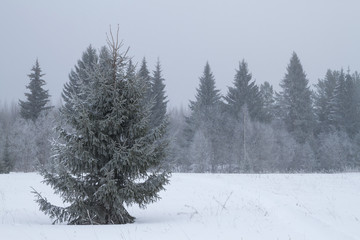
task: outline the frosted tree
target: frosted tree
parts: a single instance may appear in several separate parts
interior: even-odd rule
[[[342,119],[343,119],[344,128],[350,137],[353,138],[358,132],[359,134],[360,126],[360,104],[358,101],[357,91],[357,87],[355,82],[350,73],[348,73],[345,78],[345,88],[344,101],[343,99],[344,106]]]
[[[32,121],[28,121],[22,118],[18,118],[12,125],[12,129],[9,133],[9,137],[10,151],[14,160],[14,170],[16,171],[31,172],[36,170],[37,166],[39,166],[39,160],[37,155],[38,149],[37,140],[38,138],[36,129],[37,129],[36,123]]]
[[[151,85],[151,78],[149,70],[148,70],[146,58],[144,57],[141,64],[140,68],[137,74],[138,77],[145,89],[145,93],[144,102],[146,104],[152,104],[153,98],[152,100]]]
[[[169,112],[169,118],[168,133],[169,139],[172,139],[169,144],[169,152],[168,157],[166,161],[171,167],[172,171],[182,172],[186,172],[190,171],[191,160],[189,151],[190,145],[189,141],[184,133],[186,128],[187,128],[186,115],[188,115],[183,108],[178,109],[171,109]]]
[[[317,122],[318,122],[317,133],[325,132],[329,132],[335,130],[337,126],[334,116],[336,110],[335,95],[335,90],[338,83],[339,77],[341,77],[341,73],[334,71],[328,70],[326,74],[324,79],[319,79],[317,84],[315,86],[316,88],[314,105]]]
[[[6,135],[5,141],[2,157],[1,159],[0,157],[0,174],[3,173],[9,173],[12,169],[12,164],[13,164],[10,152],[9,140],[7,136]]]
[[[42,78],[45,75],[41,73],[42,71],[38,62],[38,60],[36,60],[35,64],[32,68],[32,73],[28,75],[30,79],[30,83],[27,87],[30,91],[30,93],[25,93],[27,100],[25,101],[19,100],[20,109],[20,113],[23,118],[32,120],[36,121],[42,111],[47,110],[51,108],[51,106],[46,106],[49,102],[50,94],[49,96],[48,90],[44,90],[43,87],[46,83]]]
[[[72,110],[71,101],[72,103],[72,98],[76,97],[85,98],[85,96],[80,96],[80,91],[81,85],[85,84],[89,84],[91,76],[90,76],[98,62],[98,56],[95,49],[90,45],[82,55],[81,60],[78,60],[77,65],[75,65],[74,69],[70,71],[69,78],[69,82],[65,83],[62,93],[62,96],[66,110],[70,111]]]
[[[303,144],[296,144],[294,150],[294,156],[289,164],[289,170],[293,172],[296,171],[306,172],[310,172],[316,169],[316,161],[315,154],[308,141]]]
[[[239,68],[240,69],[236,70],[236,74],[234,78],[234,87],[229,87],[227,96],[225,98],[229,112],[234,116],[237,117],[242,110],[246,104],[251,119],[254,120],[264,121],[263,102],[258,86],[255,83],[255,81],[252,81],[252,76],[249,72],[247,63],[243,60],[239,63]]]
[[[284,122],[288,130],[298,142],[303,143],[311,136],[314,124],[314,120],[312,108],[311,92],[308,85],[308,80],[298,57],[295,52],[294,52],[290,60],[290,63],[287,68],[287,72],[283,80],[281,81],[280,85],[282,89],[277,97],[277,102],[281,110],[281,117]]]
[[[336,131],[338,132],[324,133],[319,135],[320,146],[317,151],[318,157],[318,164],[317,166],[318,170],[328,172],[341,171],[345,170],[347,166],[352,166],[348,164],[353,161],[355,153],[353,147],[353,145],[350,140],[346,133],[341,131]]]
[[[157,127],[166,120],[167,102],[165,92],[165,88],[164,79],[162,76],[162,72],[160,62],[158,61],[156,65],[156,68],[151,79],[151,93],[153,101],[153,104],[151,110],[151,127]]]
[[[136,78],[136,68],[131,59],[129,59],[127,66],[126,74],[128,78],[132,79]]]
[[[209,138],[205,136],[205,135],[202,129],[199,129],[195,134],[194,138],[189,149],[191,161],[191,167],[190,165],[191,172],[209,172],[213,171],[212,168],[212,162],[210,161],[213,161],[212,156],[213,146],[212,146]]]
[[[360,109],[359,111],[360,102],[358,92],[358,84],[355,78],[357,75],[352,76],[350,73],[344,74],[343,70],[339,71],[334,71],[333,74],[336,78],[336,85],[334,88],[331,100],[327,106],[329,114],[325,118],[328,122],[332,124],[336,130],[346,131],[349,136],[353,137],[359,132],[360,128]]]
[[[191,101],[189,106],[193,113],[193,114],[197,114],[208,115],[219,105],[221,97],[220,92],[215,85],[215,79],[211,70],[209,63],[207,62],[204,68],[203,75],[199,78],[200,82],[196,92],[195,101]]]
[[[260,93],[262,97],[263,101],[263,105],[264,117],[265,122],[271,122],[271,121],[274,117],[274,112],[275,102],[273,86],[268,82],[266,80],[264,83],[260,85]]]
[[[53,160],[57,166],[53,172],[43,171],[44,182],[49,185],[60,195],[67,206],[61,207],[52,204],[36,192],[38,202],[41,210],[50,216],[55,222],[66,222],[70,224],[122,224],[134,222],[134,217],[130,215],[126,209],[126,205],[137,204],[142,207],[159,199],[159,192],[168,181],[168,173],[162,169],[160,164],[165,157],[166,142],[161,140],[165,130],[164,125],[150,132],[149,125],[150,109],[142,104],[145,93],[142,83],[138,79],[127,76],[126,72],[127,60],[126,53],[120,53],[121,43],[111,35],[108,50],[102,49],[99,56],[99,62],[90,75],[89,84],[81,85],[79,93],[83,98],[76,96],[71,100],[71,105],[74,111],[61,111],[63,122],[57,128],[61,138],[53,143]]]
[[[215,82],[215,78],[211,70],[209,63],[206,63],[204,68],[203,75],[199,78],[200,82],[196,93],[195,100],[190,102],[189,107],[191,111],[190,115],[187,119],[187,125],[185,132],[189,144],[194,145],[196,131],[203,129],[202,135],[208,143],[207,145],[212,147],[209,150],[210,158],[211,172],[215,172],[216,163],[219,153],[215,147],[215,146],[221,144],[216,140],[218,140],[219,130],[220,114],[221,98],[220,91],[216,89]],[[196,161],[202,161],[201,159]]]

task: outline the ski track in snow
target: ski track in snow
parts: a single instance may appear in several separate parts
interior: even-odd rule
[[[158,202],[150,205],[144,210],[135,206],[129,207],[129,212],[137,218],[135,224],[98,226],[69,226],[64,224],[52,225],[50,219],[39,211],[31,191],[31,186],[40,192],[53,203],[62,205],[61,199],[52,194],[52,188],[40,183],[42,177],[34,173],[13,173],[6,175],[0,175],[0,224],[1,240],[27,239],[32,240],[52,239],[57,240],[93,240],[104,239],[108,240],[167,239],[241,239],[245,240],[250,239],[326,239],[353,240],[360,239],[360,173],[328,174],[186,174],[173,174],[170,184],[166,186],[167,191],[161,193],[162,199]]]

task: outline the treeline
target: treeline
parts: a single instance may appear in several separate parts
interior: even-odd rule
[[[175,171],[196,172],[329,172],[346,171],[358,169],[360,162],[360,79],[359,73],[341,70],[328,70],[324,78],[319,80],[312,91],[308,80],[297,55],[293,53],[284,77],[280,83],[281,91],[275,92],[269,83],[265,82],[259,86],[254,81],[245,61],[240,62],[239,67],[236,71],[232,87],[229,87],[226,95],[222,97],[215,85],[215,79],[207,62],[194,100],[189,103],[190,112],[174,110],[170,113],[170,133],[174,140],[171,146],[171,155],[169,159]]]
[[[165,86],[160,63],[155,66],[154,71],[150,74],[145,57],[138,68],[129,61],[126,74],[139,80],[141,87],[146,89],[144,102],[151,112],[149,121],[152,128],[156,128],[164,119],[168,118],[167,135],[170,140],[165,165],[173,171],[187,172],[333,172],[355,170],[360,167],[360,76],[357,72],[338,70],[328,70],[323,78],[311,90],[308,80],[297,55],[293,53],[284,77],[280,83],[280,91],[276,93],[268,82],[258,85],[253,79],[245,59],[241,61],[234,77],[233,86],[229,87],[226,95],[222,96],[216,86],[215,78],[208,63],[206,63],[194,100],[189,101],[189,109],[172,109],[167,111],[167,98],[165,92]],[[59,108],[51,106],[48,92],[43,89],[45,82],[37,60],[29,76],[30,82],[27,87],[31,92],[25,94],[26,99],[10,105],[3,104],[0,114],[0,172],[19,171],[35,171],[40,165],[51,169],[51,141],[58,137],[54,129],[60,123]],[[69,101],[74,95],[81,97],[77,90],[80,84],[79,78],[86,79],[94,62],[101,62],[101,54],[105,54],[103,50],[97,51],[90,46],[86,50],[69,75],[69,81],[65,84],[62,95],[66,109],[71,109]]]

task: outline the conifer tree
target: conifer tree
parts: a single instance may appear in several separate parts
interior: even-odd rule
[[[192,115],[200,115],[200,118],[204,118],[201,121],[208,117],[215,109],[219,106],[221,97],[220,92],[215,85],[215,79],[211,71],[209,63],[207,62],[204,68],[203,74],[200,78],[200,83],[195,97],[195,101],[191,101],[189,106],[191,111],[192,111]]]
[[[138,75],[138,77],[142,83],[142,84],[145,89],[145,95],[144,102],[147,104],[152,104],[153,98],[152,100],[151,87],[151,78],[150,73],[147,66],[146,58],[144,57],[142,61],[142,63],[137,75]]]
[[[98,62],[98,56],[95,49],[90,45],[85,52],[83,52],[81,60],[78,60],[77,64],[74,69],[70,71],[69,78],[69,82],[65,83],[63,88],[62,97],[64,101],[65,105],[65,109],[70,110],[72,109],[71,102],[73,97],[77,97],[84,98],[84,96],[80,96],[80,91],[81,85],[85,84],[89,84],[90,78],[91,78],[90,74],[94,71],[94,68]]]
[[[343,95],[343,99],[344,100],[340,101],[343,105],[342,113],[341,118],[342,116],[342,121],[343,127],[350,137],[353,137],[359,132],[360,128],[360,113],[359,104],[357,101],[358,96],[355,94],[357,94],[356,89],[356,85],[350,73],[348,73],[345,77],[345,84],[344,89],[345,91]]]
[[[151,85],[151,91],[153,102],[153,104],[151,110],[151,124],[150,124],[152,128],[158,127],[161,123],[163,123],[166,118],[167,102],[165,92],[165,87],[164,80],[162,76],[162,72],[160,62],[158,61],[156,65],[156,68],[151,79],[152,80]]]
[[[252,79],[252,75],[249,73],[247,64],[244,59],[239,65],[239,69],[236,70],[236,74],[234,80],[234,87],[229,87],[227,96],[225,98],[229,112],[236,117],[240,114],[245,106],[248,110],[251,120],[264,121],[263,102],[260,92],[258,87]]]
[[[36,60],[35,64],[32,68],[32,73],[29,74],[30,82],[27,87],[30,91],[30,93],[25,93],[27,100],[25,101],[19,100],[20,110],[21,117],[27,120],[29,119],[35,121],[39,116],[41,112],[47,110],[51,108],[50,106],[46,106],[49,101],[50,96],[48,90],[44,90],[43,87],[46,83],[42,78],[44,75],[41,70],[38,60]]]
[[[319,79],[317,85],[315,86],[317,91],[316,91],[314,99],[314,105],[316,117],[318,124],[317,131],[316,129],[317,134],[324,132],[328,133],[336,129],[336,124],[335,120],[333,116],[335,109],[335,91],[339,78],[342,75],[336,71],[332,71],[329,69],[326,74],[324,79]]]
[[[56,222],[66,222],[70,224],[122,224],[134,222],[134,217],[127,212],[125,205],[137,204],[142,207],[159,199],[158,193],[168,181],[168,173],[161,168],[160,164],[165,156],[166,142],[161,140],[165,130],[165,124],[153,131],[149,131],[150,109],[142,104],[145,93],[141,87],[141,82],[136,78],[130,78],[126,73],[127,59],[126,55],[120,52],[121,43],[116,39],[111,38],[108,50],[102,49],[99,56],[99,62],[89,76],[89,84],[80,85],[79,96],[86,96],[82,98],[76,96],[70,100],[73,111],[61,111],[63,122],[70,126],[65,128],[63,123],[57,127],[60,137],[53,145],[53,159],[57,167],[53,172],[42,171],[44,182],[52,186],[68,206],[60,207],[53,205],[35,191],[40,208]]]
[[[126,72],[127,77],[131,79],[135,79],[136,77],[136,69],[130,58],[129,60]]]
[[[262,97],[264,105],[263,105],[265,121],[268,122],[270,122],[274,117],[274,107],[275,103],[273,86],[272,85],[271,86],[269,82],[265,81],[260,87],[260,93]]]
[[[203,143],[196,143],[196,141],[203,138],[194,138],[198,133],[205,138],[207,143],[207,150],[211,149],[208,153],[211,172],[215,172],[215,162],[219,156],[215,148],[219,134],[219,129],[218,125],[220,120],[218,118],[220,110],[221,100],[220,102],[221,97],[220,92],[215,85],[215,79],[211,71],[209,63],[207,62],[204,68],[203,74],[200,78],[200,83],[195,97],[195,101],[190,101],[190,105],[189,105],[191,112],[190,116],[186,119],[187,125],[184,131],[185,137],[187,138],[189,146],[199,146]],[[203,159],[193,160],[200,163]],[[207,168],[201,168],[204,170]]]
[[[4,146],[2,159],[0,159],[0,173],[9,173],[11,171],[12,167],[12,162],[9,149],[9,140],[7,136],[5,140],[5,144]]]
[[[288,130],[294,137],[297,142],[303,143],[311,136],[313,127],[313,121],[314,119],[312,109],[311,92],[308,85],[308,80],[298,57],[294,51],[291,58],[284,78],[280,84],[282,90],[277,97],[277,101],[281,110],[281,117],[285,124]]]
[[[360,123],[359,125],[360,117],[358,89],[356,81],[349,72],[346,75],[342,69],[337,75],[339,76],[337,79],[336,86],[334,89],[334,95],[330,104],[331,110],[329,116],[329,120],[335,124],[336,129],[347,132],[348,136],[353,137],[359,132],[360,128]]]

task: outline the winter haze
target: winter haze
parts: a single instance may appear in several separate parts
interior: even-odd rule
[[[59,102],[63,84],[68,81],[68,74],[88,45],[92,44],[97,49],[106,44],[106,35],[111,24],[114,30],[118,24],[125,47],[130,45],[130,54],[138,64],[144,55],[147,59],[149,68],[153,71],[157,58],[161,59],[167,92],[170,102],[169,106],[188,106],[188,99],[193,99],[203,67],[206,61],[210,62],[216,81],[217,87],[226,95],[227,87],[232,85],[235,69],[243,58],[248,62],[250,71],[258,84],[268,80],[277,89],[280,81],[284,76],[289,59],[293,51],[298,54],[311,85],[324,76],[328,68],[334,69],[347,68],[354,70],[360,69],[358,57],[360,37],[358,26],[360,18],[358,13],[359,2],[354,0],[336,1],[332,0],[302,1],[288,1],[284,0],[268,1],[244,1],[230,0],[226,1],[192,0],[173,1],[157,0],[71,1],[54,1],[38,0],[34,1],[4,0],[0,3],[1,54],[0,65],[0,101],[9,102],[24,98],[25,87],[29,81],[27,76],[37,57],[44,73],[47,84],[45,88],[49,89],[54,105]]]

